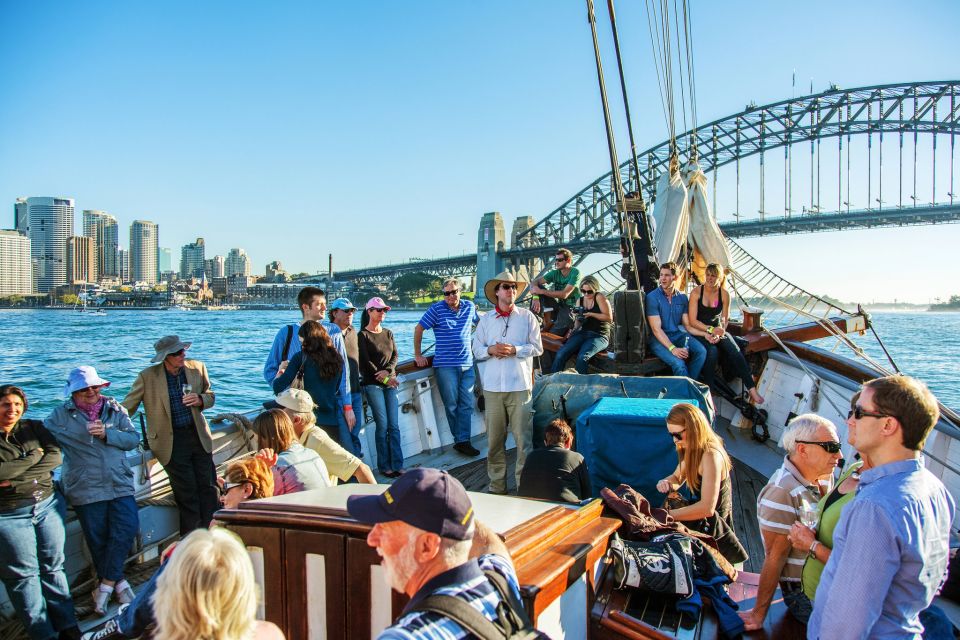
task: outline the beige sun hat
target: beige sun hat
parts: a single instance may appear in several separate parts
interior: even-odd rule
[[[497,301],[495,290],[498,285],[503,282],[512,283],[516,283],[518,288],[518,294],[524,290],[529,282],[527,278],[525,269],[521,269],[515,272],[508,270],[503,271],[486,283],[484,287],[484,295],[491,304],[496,305]]]

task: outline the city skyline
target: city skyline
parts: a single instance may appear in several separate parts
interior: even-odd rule
[[[5,3],[0,12],[10,36],[0,43],[0,92],[37,98],[0,104],[0,203],[28,194],[70,193],[80,207],[101,209],[126,222],[146,217],[161,226],[161,245],[177,250],[197,237],[207,237],[223,256],[233,247],[245,247],[257,274],[271,261],[281,260],[289,272],[325,272],[327,253],[333,253],[334,270],[475,251],[474,236],[483,214],[497,210],[507,222],[528,214],[538,220],[609,168],[589,33],[582,2],[421,3],[403,7],[374,1],[322,8],[296,2],[238,9],[224,4],[139,6],[101,1],[90,6]],[[694,4],[698,114],[700,123],[757,105],[826,88],[831,81],[845,87],[958,76],[951,27],[960,17],[958,4],[944,0],[907,8],[889,1],[865,5],[813,2],[800,14],[789,7],[743,2]],[[949,248],[960,242],[960,225],[750,239],[741,243],[772,269],[810,290],[848,300],[897,297],[921,302],[955,293],[956,285],[934,278],[919,284],[900,268],[871,278],[877,256],[897,256],[897,265],[923,262],[932,272],[950,272]],[[666,138],[644,17],[635,6],[618,6],[637,142],[643,149]],[[728,177],[720,186],[719,218],[731,216],[733,187]],[[40,52],[28,42],[40,25],[60,35]],[[607,69],[615,69],[607,33],[601,33]],[[624,124],[616,120],[621,160],[627,147]],[[48,86],[56,86],[66,100],[45,99]],[[744,182],[743,192],[759,190],[755,182]],[[831,260],[810,261],[809,255],[831,256]]]

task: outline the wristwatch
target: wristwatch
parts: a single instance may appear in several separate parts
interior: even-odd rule
[[[817,548],[821,544],[818,540],[814,540],[810,547],[808,551],[808,556],[815,559],[817,557],[815,552]]]

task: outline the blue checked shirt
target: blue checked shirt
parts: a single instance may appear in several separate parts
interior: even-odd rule
[[[494,554],[488,554],[436,576],[430,580],[414,595],[395,624],[387,628],[378,636],[378,640],[456,640],[474,637],[457,623],[440,614],[432,612],[407,612],[429,595],[438,594],[454,596],[464,600],[492,621],[496,620],[496,606],[501,600],[497,591],[484,574],[484,570],[493,570],[505,577],[515,596],[520,599],[519,584],[513,567],[507,559]]]
[[[183,404],[183,397],[182,386],[186,381],[186,377],[182,369],[179,374],[175,375],[170,374],[166,369],[164,371],[166,378],[170,402],[172,428],[186,428],[194,426],[194,420],[191,408]]]

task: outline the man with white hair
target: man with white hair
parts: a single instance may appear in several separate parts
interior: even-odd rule
[[[924,467],[921,454],[926,439],[940,417],[936,398],[922,382],[908,376],[894,375],[867,381],[847,420],[849,442],[871,461],[872,467],[861,475],[856,498],[844,508],[833,534],[833,550],[821,576],[808,629],[808,638],[919,638],[925,630],[918,614],[929,606],[945,577],[949,558],[950,529],[956,503],[941,481]]]
[[[462,484],[446,472],[421,467],[405,473],[380,495],[349,496],[346,510],[358,521],[373,525],[366,542],[380,554],[387,579],[394,590],[408,595],[410,599],[397,621],[378,636],[379,640],[452,639],[483,637],[509,637],[519,629],[532,629],[521,604],[518,579],[505,545],[493,531],[476,520],[470,499]]]
[[[313,400],[309,393],[303,389],[288,388],[277,395],[275,400],[263,403],[266,409],[281,408],[290,417],[300,444],[318,454],[323,461],[330,475],[330,484],[335,487],[338,479],[345,483],[352,477],[361,483],[376,484],[376,480],[369,466],[331,438],[324,429],[317,426]]]
[[[835,426],[828,420],[814,414],[803,414],[796,417],[787,425],[779,444],[788,452],[782,466],[774,473],[759,495],[757,508],[759,525],[764,543],[765,559],[760,574],[756,603],[752,609],[740,612],[747,631],[761,629],[778,585],[791,614],[805,625],[813,607],[802,591],[801,576],[807,553],[793,548],[788,538],[792,525],[799,520],[803,510],[815,508],[820,498],[832,489],[833,473],[841,457],[841,447]]]

